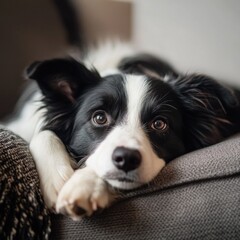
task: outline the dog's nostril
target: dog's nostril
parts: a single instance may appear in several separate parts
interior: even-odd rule
[[[113,162],[115,166],[119,169],[124,170],[122,171],[128,172],[138,168],[141,162],[141,155],[139,151],[138,150],[130,149],[123,147],[117,147],[114,151],[112,157]]]
[[[120,156],[118,156],[113,160],[118,164],[123,164],[124,162],[124,158]]]

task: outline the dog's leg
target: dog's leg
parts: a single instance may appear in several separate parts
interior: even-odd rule
[[[86,167],[75,171],[71,178],[66,183],[61,190],[58,197],[56,207],[57,212],[64,213],[62,214],[68,215],[74,220],[78,220],[85,215],[90,216],[94,212],[100,209],[103,209],[109,206],[114,199],[109,187],[105,181],[96,175],[96,174],[90,167]]]
[[[52,132],[47,130],[38,133],[34,136],[30,143],[30,150],[32,154],[35,161],[40,180],[40,184],[44,199],[45,202],[48,208],[54,209],[59,191],[60,191],[66,181],[71,177],[74,172],[70,164],[71,162],[71,158],[67,152],[65,147],[59,138]]]

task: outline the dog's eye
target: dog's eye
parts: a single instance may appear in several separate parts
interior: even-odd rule
[[[155,119],[151,124],[151,128],[155,130],[164,132],[165,131],[168,129],[168,125],[164,120],[160,119]]]
[[[92,123],[96,126],[104,126],[109,125],[110,121],[110,118],[106,112],[102,110],[100,110],[95,112],[94,112],[92,116]]]

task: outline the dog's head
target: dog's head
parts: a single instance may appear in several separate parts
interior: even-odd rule
[[[72,59],[56,59],[32,64],[27,71],[29,78],[36,80],[43,93],[45,105],[47,109],[45,129],[54,131],[79,161],[85,161],[86,165],[91,166],[99,176],[106,180],[112,186],[123,189],[132,189],[151,181],[164,166],[168,162],[174,158],[188,151],[217,142],[224,136],[224,126],[230,124],[226,111],[227,107],[237,104],[233,94],[207,77],[199,76],[179,77],[173,76],[167,81],[162,81],[159,73],[148,69],[148,74],[141,70],[135,73],[128,71],[133,66],[122,65],[117,73],[102,76],[95,70],[89,70],[81,63]]]

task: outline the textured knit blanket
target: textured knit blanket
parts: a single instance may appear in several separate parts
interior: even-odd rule
[[[24,140],[10,132],[2,129],[0,129],[0,239],[45,239],[49,238],[50,232],[50,218],[47,210],[44,205],[42,197],[40,192],[38,175],[31,155],[28,150],[28,147]]]

